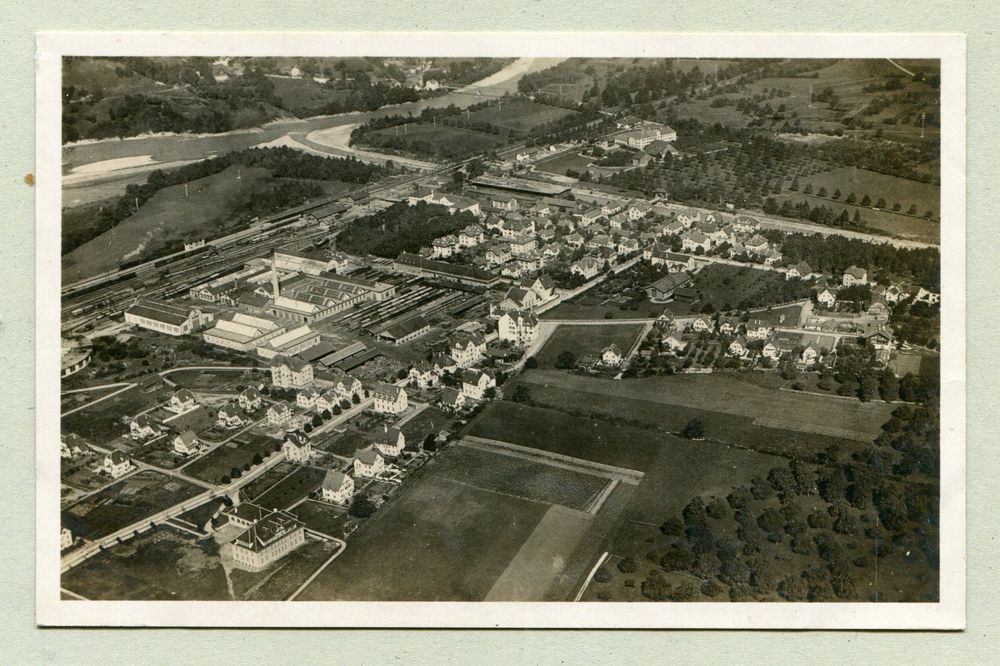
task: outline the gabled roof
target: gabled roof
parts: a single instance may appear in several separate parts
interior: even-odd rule
[[[866,269],[859,267],[855,265],[852,265],[844,271],[845,274],[849,274],[858,279],[866,278],[867,274]]]
[[[451,405],[457,404],[458,402],[462,400],[462,394],[457,390],[447,386],[441,393],[441,400],[444,404]]]
[[[358,460],[365,465],[371,465],[376,464],[377,460],[382,459],[382,456],[375,449],[357,449],[354,453],[354,459]]]
[[[323,489],[327,489],[337,491],[341,489],[350,477],[340,471],[334,470],[328,470],[324,478],[321,486]]]
[[[283,365],[287,367],[294,372],[299,372],[312,364],[295,357],[287,357],[279,354],[272,358],[269,364],[271,368],[277,368]]]

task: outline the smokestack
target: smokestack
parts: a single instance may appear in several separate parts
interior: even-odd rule
[[[271,263],[272,293],[272,297],[275,303],[279,295],[279,277],[276,265],[276,251],[272,251]]]

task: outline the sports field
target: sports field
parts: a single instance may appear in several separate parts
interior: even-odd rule
[[[555,331],[537,355],[540,368],[553,368],[559,354],[565,351],[571,351],[578,360],[585,356],[597,357],[604,348],[612,344],[616,344],[621,354],[625,354],[632,347],[643,328],[642,324],[628,324],[602,325],[560,325]]]
[[[405,124],[405,134],[403,126],[393,127],[367,132],[361,144],[381,149],[398,150],[426,157],[446,159],[462,159],[488,151],[501,142],[500,137],[475,130],[436,124],[419,122]]]
[[[478,487],[489,488],[499,492],[545,503],[561,505],[571,509],[584,510],[609,483],[609,479],[520,458],[462,446],[455,448],[437,462],[435,472],[450,479]]]
[[[576,113],[570,110],[521,99],[505,100],[499,103],[491,103],[487,107],[475,110],[468,114],[468,120],[473,123],[486,123],[518,135],[530,134],[533,130]]]
[[[400,494],[371,518],[362,532],[351,537],[347,550],[297,598],[304,601],[321,600],[474,601],[484,598],[548,509],[547,505],[492,492],[430,474],[422,474],[417,478],[411,478]]]

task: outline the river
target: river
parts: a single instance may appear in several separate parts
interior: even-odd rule
[[[218,134],[167,134],[77,143],[63,147],[64,206],[80,205],[112,196],[128,182],[142,181],[148,171],[166,166],[173,166],[259,145],[287,145],[316,152],[338,155],[350,153],[345,140],[353,127],[374,118],[398,114],[419,114],[424,108],[440,108],[453,105],[464,108],[494,96],[516,91],[518,82],[525,74],[550,67],[560,62],[563,58],[520,58],[499,72],[471,85],[439,97],[383,108],[368,112],[353,112],[327,116],[275,121],[264,126]]]

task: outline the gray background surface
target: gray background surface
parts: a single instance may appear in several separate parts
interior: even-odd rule
[[[177,0],[141,3],[112,0],[71,2],[6,0],[0,22],[0,200],[5,232],[0,257],[0,364],[3,374],[0,405],[0,493],[4,515],[0,552],[4,554],[0,577],[0,643],[5,663],[295,663],[309,661],[331,663],[575,663],[639,661],[649,663],[994,663],[1000,589],[996,576],[998,470],[996,424],[998,393],[991,370],[1000,366],[996,334],[996,256],[1000,247],[997,218],[997,124],[1000,72],[995,30],[1000,29],[1000,2],[856,2],[818,3],[703,0],[699,3],[566,1],[472,2],[334,2],[289,0],[277,3]],[[34,626],[33,250],[33,190],[22,179],[34,170],[34,31],[53,30],[351,30],[746,31],[965,32],[968,36],[968,435],[968,631],[959,633],[818,632],[728,632],[374,631],[40,630]]]

